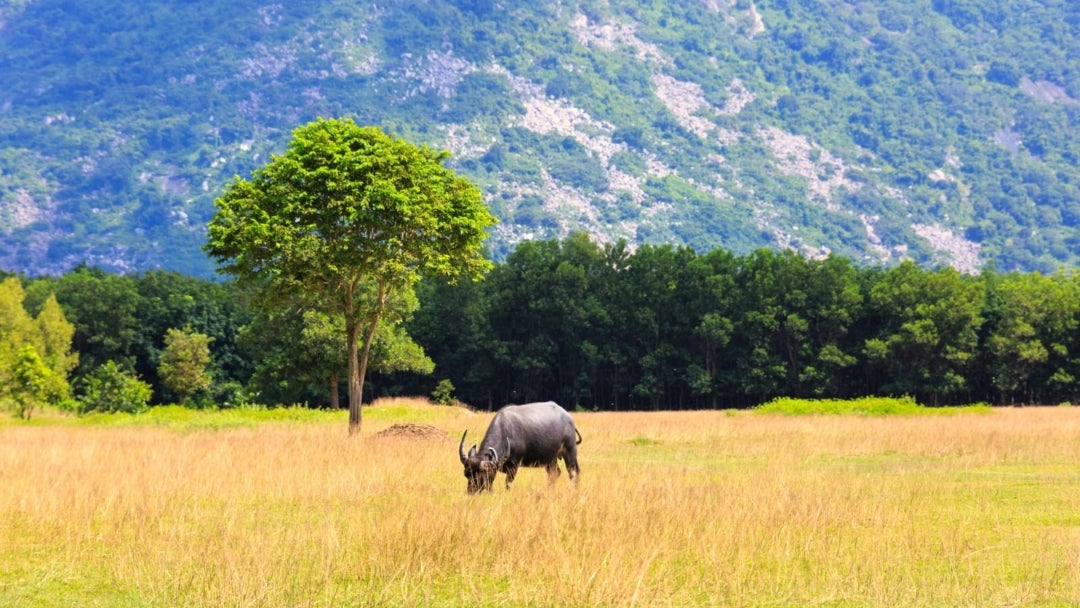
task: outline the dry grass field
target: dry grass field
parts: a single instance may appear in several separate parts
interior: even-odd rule
[[[508,493],[499,475],[494,493],[468,497],[456,451],[462,429],[479,440],[491,415],[410,403],[385,403],[366,410],[363,441],[349,440],[343,415],[207,427],[58,421],[33,425],[0,420],[0,606],[696,606],[1080,606],[1080,407],[1004,409],[982,414],[888,417],[822,416],[792,417],[723,412],[574,414],[585,440],[580,449],[582,481],[575,491],[563,476],[551,487],[542,470],[524,469]],[[395,422],[422,422],[446,431],[447,436],[375,436]]]

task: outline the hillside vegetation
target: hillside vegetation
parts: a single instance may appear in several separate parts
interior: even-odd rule
[[[741,254],[759,247],[791,248],[811,256],[833,251],[865,264],[907,259],[972,271],[991,261],[1001,270],[1050,270],[1079,262],[1080,4],[1066,0],[878,0],[874,2],[757,0],[523,2],[519,0],[413,0],[378,4],[340,1],[118,2],[103,0],[11,0],[0,5],[0,267],[31,273],[60,273],[83,261],[121,272],[161,267],[206,277],[213,269],[200,250],[215,196],[233,175],[247,175],[283,149],[292,129],[318,116],[346,116],[452,152],[452,167],[481,184],[491,208],[502,220],[489,242],[493,255],[502,259],[518,241],[586,230],[605,241],[688,244],[701,253],[720,246]]]

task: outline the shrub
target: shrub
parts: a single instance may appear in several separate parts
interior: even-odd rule
[[[29,419],[36,406],[46,400],[52,372],[41,360],[33,346],[26,345],[22,348],[17,357],[13,368],[12,385],[9,389],[12,400],[12,410],[19,418]]]
[[[755,411],[762,413],[793,415],[830,414],[879,415],[916,414],[925,409],[910,397],[895,398],[879,397],[867,397],[853,400],[778,398],[757,407]]]
[[[860,415],[864,416],[913,415],[939,413],[972,412],[978,413],[990,411],[990,407],[984,404],[977,404],[961,407],[939,408],[930,408],[920,405],[909,395],[901,398],[883,397],[867,397],[847,400],[839,399],[808,399],[778,398],[758,406],[753,410],[758,413],[792,415]]]
[[[433,402],[442,405],[453,405],[456,401],[453,395],[453,392],[455,388],[449,379],[443,379],[439,381],[431,395]]]
[[[150,385],[122,369],[114,361],[109,361],[92,371],[82,382],[81,413],[94,412],[114,412],[135,413],[147,410],[152,393]]]

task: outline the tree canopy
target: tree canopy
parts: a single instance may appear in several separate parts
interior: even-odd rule
[[[26,293],[19,278],[10,277],[0,282],[0,406],[7,405],[21,417],[27,417],[40,404],[63,405],[71,398],[68,375],[78,362],[78,354],[72,351],[73,324],[67,321],[54,295],[50,294],[42,304],[36,316],[31,316],[25,306]]]
[[[188,397],[199,391],[211,388],[212,379],[207,369],[211,362],[210,349],[211,337],[186,329],[169,328],[165,337],[165,347],[160,357],[159,372],[163,384],[177,395],[181,404],[187,404]]]

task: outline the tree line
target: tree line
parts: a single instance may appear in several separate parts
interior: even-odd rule
[[[925,269],[914,264],[862,267],[839,255],[814,260],[789,251],[760,250],[744,256],[718,249],[701,255],[686,246],[598,244],[582,233],[564,239],[522,242],[481,281],[420,282],[405,325],[381,327],[372,340],[372,374],[365,396],[434,394],[484,408],[551,398],[567,407],[605,410],[750,407],[779,396],[844,398],[871,395],[911,396],[927,406],[983,402],[996,404],[1076,402],[1080,392],[1080,277],[1066,271],[1051,274],[986,271],[973,277],[948,268]],[[19,412],[46,403],[79,410],[138,409],[149,403],[184,403],[197,407],[227,407],[250,403],[330,406],[346,374],[341,319],[308,310],[280,310],[272,315],[254,308],[247,289],[231,281],[208,281],[161,270],[123,276],[84,266],[57,277],[4,276],[0,287],[0,401]]]
[[[909,261],[892,267],[858,266],[838,255],[813,260],[791,251],[759,250],[744,256],[718,249],[702,255],[687,247],[644,245],[632,251],[625,243],[601,245],[578,233],[564,240],[523,242],[481,282],[455,285],[427,282],[419,292],[420,306],[407,329],[437,365],[433,378],[449,378],[464,401],[480,406],[553,398],[566,406],[604,409],[747,408],[781,396],[808,398],[848,398],[873,395],[910,396],[929,406],[981,402],[996,404],[1075,402],[1080,391],[1080,277],[1064,271],[1054,274],[985,271],[973,277],[948,268],[925,269]]]

